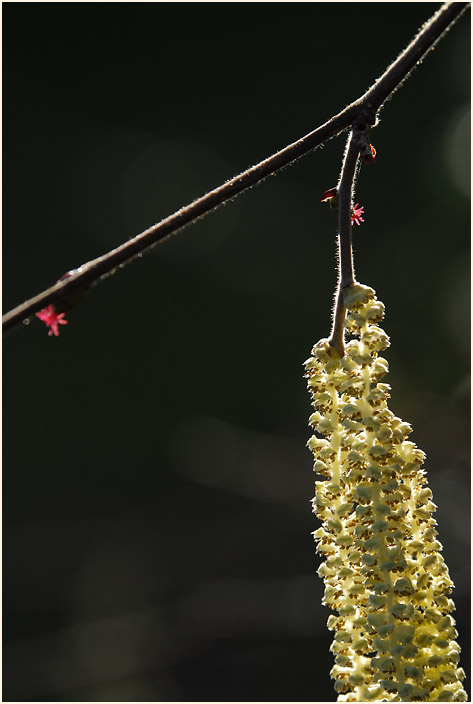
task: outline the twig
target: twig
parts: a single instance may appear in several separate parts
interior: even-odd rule
[[[345,306],[343,300],[343,291],[355,282],[352,252],[352,238],[351,234],[352,228],[351,219],[353,187],[359,151],[358,143],[352,130],[348,139],[337,190],[338,212],[338,282],[333,313],[333,323],[329,342],[343,357],[344,351],[344,332]]]
[[[315,130],[176,212],[108,253],[83,265],[52,286],[3,315],[3,331],[6,331],[51,303],[60,309],[90,286],[125,263],[130,261],[139,253],[160,241],[255,184],[314,149],[352,125],[363,127],[376,124],[377,114],[383,103],[402,82],[417,64],[468,7],[470,3],[446,2],[421,29],[409,45],[365,94]]]

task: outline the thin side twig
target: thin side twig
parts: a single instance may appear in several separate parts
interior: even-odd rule
[[[360,128],[376,124],[377,114],[384,101],[396,89],[419,62],[468,7],[470,3],[456,2],[446,2],[422,28],[406,48],[365,94],[315,130],[213,190],[104,255],[82,265],[50,287],[5,314],[2,319],[3,331],[7,331],[52,302],[58,310],[99,280],[120,266],[134,259],[138,254],[247,189],[314,149],[352,125]]]

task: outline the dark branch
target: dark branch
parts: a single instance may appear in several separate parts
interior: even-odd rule
[[[209,212],[220,204],[228,200],[314,149],[352,125],[362,129],[376,123],[376,115],[385,100],[400,84],[415,66],[435,44],[443,34],[467,8],[469,3],[452,2],[444,4],[436,14],[428,21],[398,58],[365,94],[317,129],[220,186],[106,254],[83,265],[46,290],[15,308],[3,316],[3,328],[4,332],[52,302],[60,310],[64,310],[68,302],[85,291],[88,287],[116,269],[119,265],[132,260],[136,255]]]
[[[416,67],[442,36],[454,23],[463,12],[468,8],[471,3],[447,2],[424,24],[415,38],[374,84],[363,98],[363,102],[377,111],[410,74],[412,70]]]

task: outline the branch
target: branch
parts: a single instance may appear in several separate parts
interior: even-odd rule
[[[115,271],[119,265],[132,261],[138,254],[209,212],[218,206],[319,146],[331,138],[353,125],[361,129],[369,125],[375,125],[378,112],[384,102],[402,82],[425,55],[468,7],[469,3],[447,2],[433,15],[407,47],[365,94],[315,130],[213,190],[104,255],[93,260],[68,273],[54,285],[18,306],[3,316],[3,331],[6,331],[52,302],[58,310],[65,310],[76,297],[84,293],[87,288],[105,276]]]
[[[335,347],[342,357],[344,353],[344,324],[346,310],[343,299],[344,290],[355,283],[352,250],[352,238],[351,234],[352,228],[351,220],[353,187],[359,151],[359,142],[352,131],[348,139],[337,191],[339,229],[338,240],[338,282],[336,294],[331,335],[328,341],[331,346]]]

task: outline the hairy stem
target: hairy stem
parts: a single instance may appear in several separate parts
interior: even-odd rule
[[[334,347],[342,357],[344,353],[344,332],[345,306],[343,300],[344,289],[353,285],[355,281],[352,251],[351,222],[352,200],[353,188],[359,149],[352,130],[348,139],[337,190],[338,198],[338,282],[333,313],[332,331],[329,340],[330,345]]]
[[[106,275],[115,271],[117,267],[134,259],[138,254],[206,214],[223,203],[319,146],[352,125],[362,127],[376,124],[376,115],[385,100],[402,82],[425,55],[466,9],[470,3],[446,2],[422,28],[407,47],[365,94],[315,130],[235,177],[109,252],[75,269],[52,286],[3,315],[3,332],[8,330],[52,302],[59,309]]]

